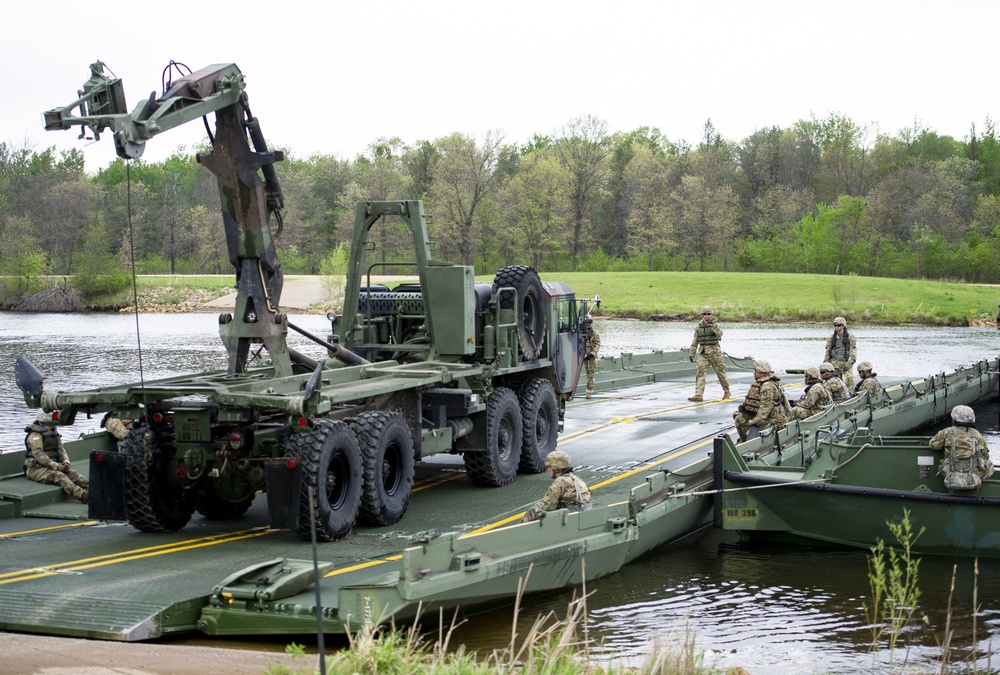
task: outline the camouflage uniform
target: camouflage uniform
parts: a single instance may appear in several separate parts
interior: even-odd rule
[[[119,441],[124,440],[127,436],[132,424],[132,420],[125,420],[115,417],[108,417],[104,424],[106,431]]]
[[[848,332],[845,320],[841,317],[837,317],[834,321],[835,325],[839,323],[845,327],[840,335],[835,329],[833,335],[827,340],[824,361],[833,364],[836,374],[841,377],[849,390],[853,387],[853,380],[852,371],[857,357],[855,337]]]
[[[591,398],[595,387],[596,360],[600,349],[601,341],[599,334],[593,328],[590,320],[588,319],[588,328],[585,340],[585,366],[587,377],[586,399]]]
[[[689,357],[693,362],[696,352],[700,352],[697,364],[695,387],[695,395],[688,400],[701,401],[705,390],[707,369],[711,366],[717,375],[720,384],[723,388],[723,399],[730,399],[730,390],[720,343],[723,332],[715,317],[711,315],[711,308],[706,306],[702,309],[703,319],[696,327],[689,351]]]
[[[756,381],[750,386],[744,402],[734,414],[734,419],[741,443],[745,441],[750,427],[756,426],[761,431],[771,428],[780,429],[784,428],[791,415],[789,402],[783,390],[779,384],[780,378],[774,375],[768,363],[759,361],[754,364]],[[758,364],[763,364],[767,371],[757,371]]]
[[[974,426],[974,415],[971,409],[966,406],[956,406],[951,415],[957,421],[954,426],[939,431],[929,442],[930,448],[936,451],[943,451],[947,453],[939,465],[939,473],[946,476],[953,472],[973,473],[981,479],[989,478],[994,473],[994,466],[990,459],[988,446],[983,436]],[[968,421],[960,421],[963,411],[968,415]]]
[[[591,509],[591,493],[585,482],[574,474],[568,454],[563,451],[556,450],[548,454],[545,461],[546,468],[552,470],[553,481],[543,498],[531,507],[522,518],[520,522],[528,522],[539,518],[542,513],[565,508],[573,512]]]
[[[870,399],[876,396],[882,389],[881,385],[877,379],[877,374],[871,371],[871,364],[867,362],[862,362],[858,368],[861,379],[855,387],[855,392],[860,393],[867,390]],[[867,375],[861,375],[862,371],[867,372]],[[864,369],[862,366],[868,366]]]
[[[802,396],[791,409],[792,417],[802,420],[822,412],[832,403],[832,396],[819,378],[819,370],[814,368],[807,369],[807,385]],[[814,372],[816,377],[809,377],[810,371]]]
[[[820,368],[823,385],[830,393],[833,404],[851,398],[853,394],[846,385],[841,378],[836,375],[832,364],[824,363]]]
[[[49,425],[42,422],[44,414],[39,416],[39,420],[24,428],[27,433],[25,440],[26,449],[24,467],[27,478],[40,483],[58,485],[70,496],[84,503],[88,502],[89,495],[88,491],[89,483],[88,479],[71,468],[70,461],[57,431]]]

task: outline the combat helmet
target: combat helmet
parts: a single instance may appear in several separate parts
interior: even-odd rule
[[[713,311],[711,306],[703,306],[701,310],[702,315],[703,314],[713,314]]]
[[[865,371],[871,372],[874,369],[871,363],[867,361],[863,361],[858,363],[856,368],[858,372]]]
[[[773,370],[769,362],[765,360],[756,360],[754,363],[754,370],[758,372],[767,373],[773,373]]]
[[[805,369],[804,374],[808,379],[820,379],[820,371],[818,367],[814,366],[810,366]]]
[[[971,407],[964,405],[956,405],[951,412],[951,417],[956,424],[975,424],[975,415],[973,410]]]
[[[824,372],[835,372],[835,368],[831,363],[827,362],[823,362],[818,369],[821,373]]]
[[[35,420],[37,424],[46,425],[50,425],[54,424],[54,419],[52,414],[47,412],[41,411],[38,415]]]
[[[833,322],[835,326],[839,324],[843,325],[846,330],[846,320],[843,316],[839,316],[835,318]]]
[[[546,456],[545,463],[545,467],[550,467],[556,470],[563,470],[571,468],[572,464],[569,455],[565,451],[557,450],[551,452]]]

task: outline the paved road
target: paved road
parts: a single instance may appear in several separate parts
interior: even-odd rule
[[[330,289],[324,286],[324,276],[289,275],[284,277],[284,282],[280,305],[283,311],[294,311],[302,313],[314,313],[323,314],[332,309],[340,310],[342,303],[342,288]],[[235,304],[236,293],[234,292],[201,305],[204,310],[214,312],[232,310]],[[391,286],[399,281],[412,280],[412,277],[388,276],[372,276],[372,283],[385,283]]]

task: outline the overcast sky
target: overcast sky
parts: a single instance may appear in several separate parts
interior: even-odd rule
[[[738,142],[757,129],[838,113],[888,135],[918,125],[961,139],[998,112],[996,37],[1000,6],[995,0],[902,1],[722,0],[615,2],[393,0],[238,2],[93,3],[39,1],[5,4],[0,52],[7,69],[0,105],[0,141],[33,149],[83,147],[89,172],[105,166],[116,157],[110,135],[89,146],[74,131],[44,132],[41,111],[70,103],[89,74],[89,64],[99,58],[123,81],[129,109],[152,91],[160,92],[161,72],[171,59],[197,69],[215,63],[235,62],[245,75],[250,103],[271,146],[287,148],[298,158],[318,153],[351,159],[380,137],[398,136],[407,144],[460,132],[479,138],[489,130],[502,130],[508,142],[523,143],[535,133],[554,134],[572,119],[589,114],[606,120],[610,132],[657,126],[668,139],[697,142],[709,117],[722,137]],[[203,126],[194,122],[150,140],[144,158],[158,162],[182,146],[191,148],[204,137]]]

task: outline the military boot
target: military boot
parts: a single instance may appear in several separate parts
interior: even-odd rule
[[[698,394],[696,394],[693,396],[688,398],[689,401],[696,402],[701,402],[704,400],[702,395]]]
[[[587,399],[591,399],[592,397],[592,391],[588,390],[587,392],[586,390],[585,397]]]
[[[724,389],[723,396],[723,400],[728,400],[731,398],[731,394],[729,389],[727,388],[728,389]]]

